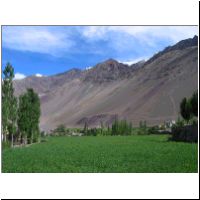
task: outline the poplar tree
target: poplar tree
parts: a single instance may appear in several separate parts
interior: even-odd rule
[[[28,114],[29,110],[28,100],[27,93],[20,95],[19,100],[18,117],[18,127],[20,134],[21,139],[24,145],[25,144],[27,143],[27,138],[29,127],[30,126],[29,123],[30,123]]]
[[[29,88],[28,90],[27,88],[28,105],[29,113],[28,118],[30,119],[29,132],[28,130],[30,141],[30,143],[34,142],[38,142],[39,138],[39,127],[40,109],[40,102],[37,92],[36,94],[32,88]]]
[[[24,145],[25,144],[28,142],[28,143],[37,142],[39,139],[39,128],[40,108],[40,103],[38,95],[34,91],[32,88],[28,88],[26,93],[22,94],[19,98],[19,107],[18,111],[19,115],[18,120],[18,124],[19,130],[22,136]]]
[[[3,71],[3,75],[2,94],[2,112],[3,132],[3,140],[6,141],[7,139],[11,139],[11,144],[13,147],[13,138],[16,133],[16,129],[17,129],[16,125],[17,115],[17,99],[14,95],[13,81],[14,75],[14,69],[10,63],[7,63],[5,68]]]

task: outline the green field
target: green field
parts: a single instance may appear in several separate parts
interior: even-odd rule
[[[4,149],[2,155],[2,172],[117,172],[187,172],[198,172],[198,148],[197,144],[184,143],[180,142],[168,142],[168,135],[159,135],[139,136],[103,136],[67,137],[49,137],[46,142],[44,142],[26,147],[19,147],[12,149]]]

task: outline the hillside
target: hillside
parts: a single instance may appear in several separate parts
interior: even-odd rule
[[[168,47],[151,58],[147,61],[134,64],[130,66],[120,63],[114,59],[110,59],[96,65],[92,68],[88,70],[73,69],[64,73],[46,77],[37,77],[33,76],[20,80],[14,81],[15,90],[16,96],[25,91],[26,88],[33,87],[39,94],[41,101],[41,107],[42,113],[40,123],[40,128],[47,131],[62,123],[69,127],[78,126],[82,127],[86,121],[91,126],[98,126],[101,120],[109,125],[116,117],[123,118],[132,121],[134,125],[138,125],[140,120],[146,120],[148,124],[157,124],[161,123],[165,120],[171,120],[177,118],[179,111],[179,104],[182,98],[186,96],[190,96],[198,87],[198,39],[196,35],[194,38],[181,41],[173,46]]]

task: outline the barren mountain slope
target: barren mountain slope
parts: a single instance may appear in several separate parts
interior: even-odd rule
[[[121,118],[125,118],[131,121],[136,125],[142,120],[146,120],[148,124],[156,124],[161,123],[165,120],[171,120],[177,118],[179,111],[179,104],[182,98],[186,96],[190,96],[198,86],[198,49],[196,44],[186,41],[186,46],[181,44],[181,48],[173,48],[157,55],[139,67],[133,69],[114,60],[109,60],[99,64],[90,70],[84,71],[75,70],[72,74],[64,73],[58,76],[44,77],[31,77],[31,84],[28,78],[15,82],[16,94],[23,92],[27,86],[32,86],[39,93],[41,100],[41,106],[42,114],[40,124],[42,130],[49,130],[54,128],[60,124],[64,124],[71,127],[78,126],[83,126],[86,121],[91,126],[98,126],[100,122],[111,123],[116,117]]]

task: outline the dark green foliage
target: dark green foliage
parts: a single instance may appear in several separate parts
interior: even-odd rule
[[[88,126],[87,122],[85,122],[84,127],[83,133],[84,135],[88,135]]]
[[[14,138],[17,132],[17,126],[16,122],[17,118],[17,99],[14,95],[13,81],[14,75],[14,69],[10,63],[7,63],[5,68],[3,71],[3,75],[2,94],[2,113],[3,133],[3,141],[4,139],[5,143],[8,138],[11,142],[11,146],[13,146]]]
[[[132,131],[132,123],[129,123],[125,120],[121,120],[121,121],[117,119],[116,119],[112,125],[112,128],[111,135],[131,135]]]
[[[189,100],[186,99],[188,98],[183,98],[183,99],[180,104],[180,111],[183,118],[188,122],[191,116],[191,104]]]
[[[59,125],[58,126],[58,127],[53,131],[59,135],[64,135],[66,130],[66,129],[65,125],[61,124]]]
[[[190,121],[191,124],[194,125],[198,125],[198,119],[196,118],[192,118]]]
[[[188,98],[183,98],[182,102],[180,104],[180,112],[182,116],[187,122],[188,123],[189,121],[193,116],[198,117],[198,91],[195,91],[192,96],[191,98],[187,99]]]
[[[183,129],[184,125],[183,124],[179,122],[179,123],[174,124],[172,127],[172,137],[169,139],[175,141],[179,141],[181,137],[184,141],[185,139],[186,134],[187,133],[183,132]]]
[[[14,144],[19,144],[23,143],[24,144],[28,143],[37,142],[39,139],[40,132],[39,129],[40,107],[40,101],[38,96],[32,88],[28,89],[26,93],[21,95],[18,100],[14,95],[13,81],[14,75],[14,69],[10,63],[8,63],[3,71],[2,97],[2,113],[3,135],[3,139],[5,143],[9,140],[12,148]]]
[[[79,136],[83,135],[83,129],[79,128],[68,128],[64,126],[66,125],[60,124],[57,128],[51,131],[52,132],[46,135],[51,136]]]
[[[144,135],[148,134],[147,128],[146,121],[140,121],[139,125],[139,129],[138,134],[140,135]]]
[[[174,141],[191,142],[198,142],[198,126],[196,125],[188,125],[181,127],[180,127],[176,125],[175,124],[172,128],[172,137],[169,139]]]
[[[90,128],[92,129],[88,129],[87,132],[87,136],[98,136],[96,135],[100,132],[102,135],[102,130],[100,129],[94,128]]]
[[[194,122],[192,125],[185,125],[183,120],[179,120],[181,119],[179,117],[175,125],[173,125],[171,130],[172,134],[172,137],[171,135],[170,140],[176,141],[191,142],[197,142],[198,140],[198,124]]]
[[[198,115],[198,91],[195,91],[190,99],[191,109],[191,113],[195,116],[197,117]]]
[[[19,130],[22,135],[24,145],[25,144],[28,142],[28,143],[37,142],[39,141],[39,137],[40,133],[39,128],[40,108],[40,101],[38,96],[37,93],[35,93],[33,89],[29,88],[31,89],[27,89],[27,92],[21,95],[20,95],[19,99],[18,120],[18,126]]]
[[[160,134],[159,129],[159,127],[157,126],[151,126],[153,127],[149,127],[147,131],[147,134],[150,134],[148,135],[153,134]]]

